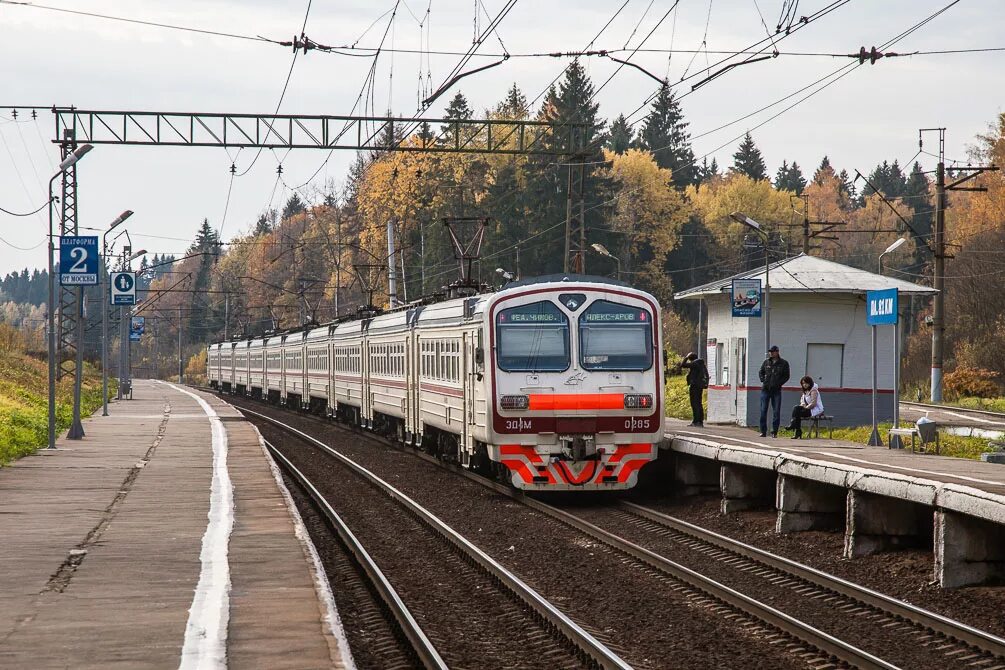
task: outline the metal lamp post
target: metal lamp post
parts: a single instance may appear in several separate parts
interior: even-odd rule
[[[769,356],[767,350],[771,346],[770,339],[770,283],[769,276],[770,258],[768,250],[768,233],[759,223],[740,212],[734,212],[729,215],[733,220],[754,230],[763,239],[765,254],[765,278],[763,311],[764,315],[764,345],[765,357]]]
[[[893,428],[899,428],[899,396],[901,371],[900,348],[900,320],[898,315],[897,322],[894,326],[894,349],[895,371],[893,413]],[[884,256],[896,250],[908,241],[902,236],[888,246],[878,257],[878,274],[883,275],[883,260]],[[890,449],[896,449],[904,448],[899,435],[892,434],[890,438]],[[873,345],[874,357],[876,352],[875,335],[875,326],[873,332]],[[875,360],[874,362],[874,377],[875,373]]]
[[[52,188],[55,180],[64,175],[65,171],[77,162],[93,148],[91,144],[83,144],[66,157],[59,165],[57,173],[50,179],[48,187],[49,202],[48,265],[48,302],[47,306],[48,348],[48,449],[54,449],[56,432],[55,420],[56,349],[55,312],[54,255],[55,249],[53,239],[53,201]]]
[[[102,329],[102,346],[101,351],[103,416],[108,416],[108,388],[107,365],[107,341],[108,337],[107,326],[107,316],[108,306],[105,299],[110,299],[110,291],[109,296],[105,296],[102,289],[101,323]],[[103,278],[106,284],[109,276],[107,261],[107,235],[134,213],[130,210],[125,210],[116,219],[112,221],[102,237],[102,262],[104,266]]]
[[[605,246],[599,243],[593,243],[591,246],[596,252],[603,256],[610,258],[616,262],[616,277],[620,282],[621,278],[621,264],[620,259],[611,254],[606,248]]]
[[[130,369],[130,344],[129,335],[130,329],[128,321],[131,315],[131,309],[120,305],[120,343],[119,384],[118,399],[126,399],[122,391],[131,378]],[[131,253],[127,256],[123,255],[122,270],[128,271],[131,261],[148,253],[144,248],[134,253]]]

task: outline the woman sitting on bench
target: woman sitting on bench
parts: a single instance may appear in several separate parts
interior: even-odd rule
[[[795,431],[791,439],[800,439],[802,435],[801,424],[802,419],[820,416],[824,411],[821,395],[818,386],[810,376],[804,376],[800,381],[802,392],[801,403],[793,408],[791,421],[786,429]]]

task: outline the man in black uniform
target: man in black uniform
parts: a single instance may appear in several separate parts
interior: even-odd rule
[[[704,360],[697,357],[695,353],[689,352],[680,363],[678,367],[689,369],[686,379],[689,389],[689,396],[693,419],[691,426],[702,427],[704,415],[703,406],[703,390],[708,387],[709,375]]]
[[[760,399],[760,437],[767,437],[767,415],[769,403],[773,405],[773,422],[771,436],[776,438],[780,422],[780,415],[782,388],[789,379],[790,375],[789,363],[780,357],[778,345],[772,345],[769,350],[769,357],[763,362],[759,372],[759,378],[762,383],[762,387]]]

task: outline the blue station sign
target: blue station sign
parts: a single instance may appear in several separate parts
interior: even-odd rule
[[[136,281],[135,272],[114,272],[110,274],[110,304],[114,306],[123,305],[134,305],[136,300]]]
[[[762,317],[762,292],[760,279],[732,279],[731,294],[732,317]]]
[[[59,258],[60,284],[76,286],[98,285],[99,254],[98,249],[98,236],[61,236]]]
[[[145,317],[141,316],[133,316],[130,323],[129,340],[133,342],[139,342],[145,331]]]
[[[867,291],[867,325],[895,325],[898,321],[898,289]]]

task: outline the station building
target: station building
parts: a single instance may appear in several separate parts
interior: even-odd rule
[[[819,384],[826,414],[834,416],[834,425],[867,425],[871,423],[872,356],[871,329],[866,320],[866,291],[898,288],[901,318],[909,296],[933,296],[935,289],[873,273],[802,253],[770,265],[770,342],[764,342],[764,318],[733,317],[731,290],[734,279],[759,279],[764,284],[766,270],[762,267],[677,293],[675,300],[704,300],[708,308],[706,350],[700,353],[707,362],[710,375],[707,421],[713,423],[734,423],[745,426],[758,426],[761,388],[758,372],[769,345],[777,345],[790,366],[790,379],[783,389],[782,426],[788,422],[790,409],[798,403],[800,395],[799,378],[808,374]],[[879,402],[877,412],[880,421],[892,421],[895,371],[894,326],[879,326],[877,334]]]

